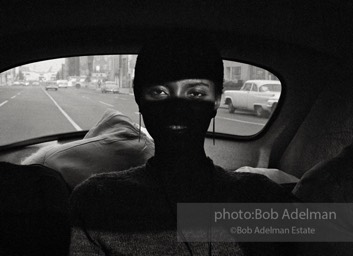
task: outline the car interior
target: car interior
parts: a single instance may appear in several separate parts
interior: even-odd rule
[[[333,203],[351,203],[353,188],[352,166],[353,118],[353,88],[352,84],[353,58],[353,25],[351,18],[353,11],[353,2],[344,0],[310,1],[276,0],[260,1],[157,1],[89,1],[85,3],[62,1],[51,2],[43,1],[34,2],[16,1],[2,2],[0,10],[1,37],[0,42],[0,72],[29,63],[51,59],[80,56],[126,54],[136,54],[147,39],[164,32],[183,30],[207,33],[215,41],[224,60],[240,62],[260,67],[274,74],[281,82],[281,95],[276,108],[262,130],[252,135],[227,134],[222,132],[208,133],[205,143],[206,152],[215,164],[234,171],[243,167],[256,168],[269,177],[278,176],[278,171],[291,178],[279,182],[303,201]],[[49,255],[68,255],[70,236],[70,226],[68,218],[68,199],[74,186],[65,181],[62,174],[42,165],[22,164],[25,158],[48,146],[75,142],[84,138],[89,128],[73,132],[58,132],[38,138],[23,139],[0,146],[0,213],[1,219],[0,255]],[[298,255],[353,255],[353,247],[348,243],[322,244],[308,245],[299,250]],[[6,129],[1,129],[6,121],[21,124],[23,117],[14,115],[0,122],[0,137],[7,137]],[[0,95],[5,88],[0,82]],[[4,113],[0,106],[0,116]],[[37,119],[44,124],[46,120]]]

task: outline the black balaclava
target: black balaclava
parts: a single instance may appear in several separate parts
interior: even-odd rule
[[[212,81],[216,86],[216,95],[221,95],[223,79],[223,62],[217,49],[210,43],[210,39],[204,36],[188,33],[177,33],[173,34],[163,34],[149,42],[142,48],[137,59],[135,70],[134,87],[135,99],[138,104],[144,120],[147,129],[155,141],[156,146],[161,145],[171,150],[181,151],[197,145],[203,145],[204,137],[209,125],[210,121],[216,114],[215,102],[209,101],[203,101],[174,98],[153,102],[141,100],[140,96],[142,88],[154,85],[161,85],[165,83],[185,79],[207,79]],[[177,132],[164,128],[170,125],[183,125],[188,127],[187,131]]]
[[[157,146],[164,145],[168,146],[168,150],[187,151],[191,147],[199,145],[203,145],[204,137],[209,125],[210,121],[215,114],[215,106],[213,102],[198,102],[182,99],[172,99],[146,103],[142,104],[140,110],[143,116],[146,127],[149,132],[154,139]],[[184,126],[188,128],[181,131],[174,131],[166,127],[171,126],[172,125]]]

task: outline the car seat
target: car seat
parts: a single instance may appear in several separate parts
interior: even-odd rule
[[[70,236],[70,229],[68,213],[68,199],[70,191],[61,174],[49,168],[39,165],[32,165],[26,166],[3,162],[0,162],[0,255],[52,255],[56,256],[67,255],[69,250]]]
[[[353,155],[353,100],[353,87],[343,81],[339,81],[333,86],[329,86],[325,88],[314,103],[309,113],[282,155],[277,167],[287,173],[300,178],[299,182],[292,192],[303,202],[328,203],[353,203],[353,163],[352,159]],[[353,243],[339,243],[301,243],[299,255],[353,255]]]

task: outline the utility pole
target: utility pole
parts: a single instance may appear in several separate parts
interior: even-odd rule
[[[122,86],[122,82],[123,78],[122,80],[123,72],[123,66],[122,55],[119,55],[119,88],[123,87]]]

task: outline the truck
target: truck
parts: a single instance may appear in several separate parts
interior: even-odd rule
[[[280,81],[276,80],[248,80],[243,85],[240,90],[228,90],[224,91],[224,104],[228,106],[229,113],[233,113],[237,109],[241,110],[250,111],[261,117],[269,116],[273,111],[276,107],[281,93],[281,85]]]

